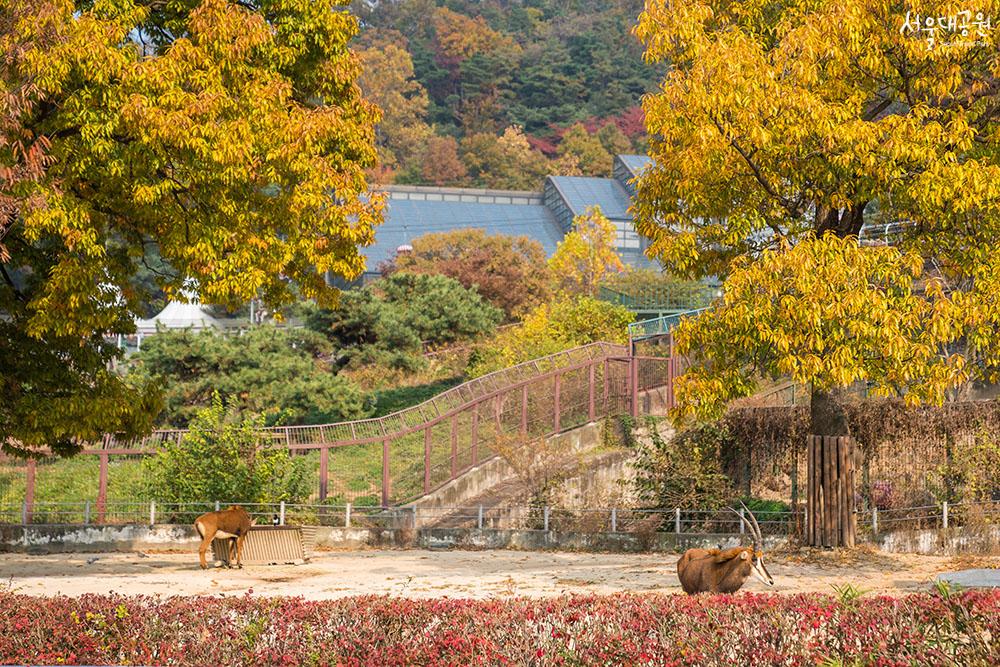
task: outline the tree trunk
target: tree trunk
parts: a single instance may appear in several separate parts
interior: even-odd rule
[[[850,430],[845,409],[838,399],[842,391],[825,392],[814,387],[811,389],[810,426],[809,433],[814,435],[837,436],[851,436]]]

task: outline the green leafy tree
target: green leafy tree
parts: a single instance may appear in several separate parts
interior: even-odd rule
[[[169,504],[219,501],[223,503],[256,503],[301,502],[307,498],[311,490],[310,461],[305,457],[293,457],[286,447],[266,447],[257,430],[263,425],[262,419],[228,414],[220,396],[216,394],[208,407],[199,411],[185,437],[178,442],[168,444],[143,462],[148,495],[157,501]]]
[[[325,337],[308,330],[281,330],[265,326],[249,330],[238,336],[218,334],[211,330],[196,333],[188,331],[162,332],[145,340],[141,351],[132,358],[132,377],[148,379],[162,388],[165,408],[160,416],[160,423],[182,428],[213,400],[213,396],[221,396],[230,408],[248,414],[258,414],[267,423],[301,424],[334,422],[365,417],[364,395],[350,381],[337,375],[333,348]]]
[[[850,433],[836,394],[847,382],[866,382],[878,392],[903,394],[909,402],[939,402],[972,378],[996,379],[1000,361],[1000,308],[994,296],[1000,286],[1000,150],[994,84],[1000,74],[996,30],[977,40],[935,46],[902,24],[911,8],[903,3],[843,2],[732,3],[713,0],[683,3],[647,2],[635,31],[645,44],[647,61],[673,63],[658,92],[643,103],[654,162],[638,184],[637,229],[652,240],[650,251],[675,273],[726,277],[724,303],[677,331],[680,349],[700,354],[682,387],[684,413],[716,414],[726,400],[753,392],[759,375],[787,374],[812,386],[812,432],[833,435]],[[897,248],[861,247],[855,239],[865,224],[898,223]],[[947,2],[922,3],[924,16],[950,15]]]
[[[465,229],[448,232],[426,234],[413,240],[413,251],[396,257],[393,269],[414,273],[445,275],[458,281],[466,288],[476,290],[482,297],[505,312],[508,318],[518,315],[548,298],[550,278],[544,250],[539,242],[524,236],[488,235],[481,229]]]
[[[354,364],[382,364],[395,368],[415,370],[422,365],[423,344],[441,345],[479,336],[494,329],[502,319],[502,311],[492,306],[473,290],[466,289],[457,281],[442,275],[413,274],[397,272],[362,289],[344,293],[339,309],[334,310],[316,309],[306,318],[306,326],[324,335]]]
[[[465,288],[458,281],[446,276],[398,272],[375,283],[372,288],[397,314],[399,325],[415,334],[423,341],[432,345],[441,345],[472,338],[492,330],[499,324],[502,318],[502,312],[488,303],[474,290]]]
[[[149,427],[156,402],[155,387],[135,387],[105,370],[118,351],[104,337],[129,332],[147,294],[132,278],[146,247],[154,246],[173,271],[156,279],[168,296],[176,295],[187,278],[196,281],[201,300],[235,307],[259,295],[272,306],[291,299],[294,291],[330,304],[337,294],[323,279],[327,272],[353,279],[365,268],[358,246],[370,244],[382,211],[383,198],[368,195],[365,170],[375,165],[374,126],[380,115],[354,85],[360,69],[347,44],[359,26],[337,0],[178,1],[174,2],[13,0],[0,6],[0,43],[6,56],[0,66],[4,98],[0,152],[0,393],[0,447],[15,454],[44,448],[66,455],[107,432],[135,434]]]

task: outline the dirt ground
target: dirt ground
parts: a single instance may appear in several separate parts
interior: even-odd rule
[[[680,593],[675,571],[677,556],[665,554],[609,554],[502,551],[320,551],[305,565],[247,566],[242,570],[198,569],[196,553],[155,553],[60,554],[52,555],[0,554],[0,586],[20,593],[37,595],[107,593],[162,595],[241,595],[252,589],[254,594],[300,596],[312,600],[371,594],[421,598],[435,597],[478,598],[517,595],[540,597],[564,594],[639,592]],[[843,553],[804,551],[774,555],[767,564],[780,594],[807,591],[833,592],[833,587],[849,584],[861,589],[895,594],[926,589],[938,573],[975,567],[1000,568],[1000,557],[979,558],[885,554],[861,549]],[[766,587],[751,578],[743,590],[764,591]]]

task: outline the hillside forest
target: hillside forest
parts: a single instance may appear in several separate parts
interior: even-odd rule
[[[362,62],[361,90],[382,108],[384,117],[376,132],[381,164],[373,175],[375,182],[536,190],[546,174],[603,176],[610,173],[613,154],[644,152],[646,143],[640,99],[660,77],[660,70],[643,63],[641,46],[631,31],[643,3],[638,0],[355,0],[351,10],[361,17],[362,31],[353,44]]]

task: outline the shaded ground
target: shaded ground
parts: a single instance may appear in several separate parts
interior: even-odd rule
[[[543,597],[566,593],[681,592],[675,574],[676,555],[660,554],[604,554],[502,551],[372,551],[320,551],[309,564],[294,566],[249,566],[241,570],[198,570],[196,554],[161,553],[135,554],[64,554],[48,555],[0,554],[0,584],[21,593],[37,595],[103,593],[174,595],[220,594],[241,595],[252,588],[255,594],[303,596],[308,599],[327,599],[354,595],[381,594],[419,598],[448,596],[482,598],[512,595]],[[1000,568],[1000,558],[970,558],[884,554],[858,549],[846,556],[807,550],[772,558],[769,566],[778,592],[833,591],[832,587],[850,584],[858,588],[893,594],[926,589],[937,574],[970,567]],[[766,588],[751,578],[744,590],[762,591]]]

